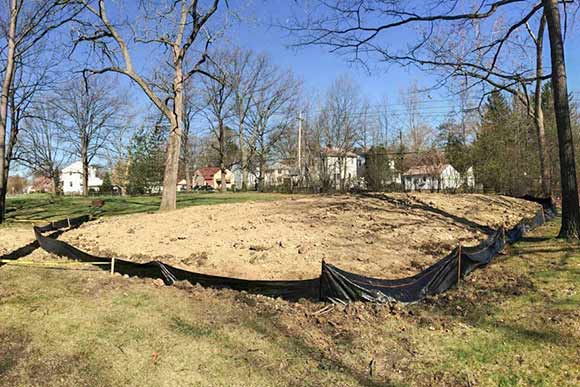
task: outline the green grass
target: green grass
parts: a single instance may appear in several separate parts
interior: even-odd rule
[[[54,196],[47,194],[31,194],[7,198],[7,221],[51,221],[68,217],[74,217],[88,214],[106,216],[131,214],[157,211],[160,204],[160,196],[104,196],[94,197]],[[268,201],[281,199],[288,196],[283,194],[248,192],[246,193],[187,193],[179,194],[177,198],[177,207],[181,208],[200,205],[209,205],[229,203],[238,203],[250,201]],[[92,208],[90,205],[93,199],[102,199],[106,202],[101,209]]]
[[[150,280],[116,278],[102,271],[57,270],[3,266],[0,270],[0,386],[48,385],[53,386],[89,385],[94,386],[128,385],[135,386],[310,386],[329,385],[352,386],[460,385],[495,386],[577,386],[580,381],[580,245],[554,239],[559,226],[556,221],[536,230],[489,266],[473,273],[458,288],[416,305],[393,308],[389,306],[357,303],[321,312],[323,304],[312,302],[291,303],[234,291],[204,289],[200,287],[155,287]]]

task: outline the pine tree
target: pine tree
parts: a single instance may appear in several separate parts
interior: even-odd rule
[[[387,149],[383,146],[376,146],[369,149],[366,156],[365,177],[369,189],[373,191],[383,191],[392,179],[390,165],[390,160],[387,153]]]
[[[102,184],[100,190],[102,194],[104,194],[108,195],[112,194],[113,188],[113,186],[109,172],[106,172],[103,177],[102,182]]]
[[[128,180],[128,184],[127,189],[129,194],[147,194],[156,193],[161,186],[163,181],[164,161],[164,136],[157,129],[150,132],[142,131],[134,135],[131,141],[129,153]]]

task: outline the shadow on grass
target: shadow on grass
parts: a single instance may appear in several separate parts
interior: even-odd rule
[[[87,197],[71,196],[51,197],[46,195],[21,198],[9,198],[7,205],[9,210],[7,218],[22,221],[42,221],[68,217],[75,217],[89,213],[105,216],[124,215],[157,211],[161,200],[161,196],[95,196]],[[237,203],[249,201],[266,201],[278,199],[282,195],[276,195],[257,193],[244,194],[224,193],[200,194],[186,193],[177,195],[177,204],[178,208],[201,205],[232,203]],[[93,199],[101,199],[105,201],[105,205],[98,210],[90,206]]]
[[[275,319],[261,321],[256,319],[250,323],[244,323],[245,327],[253,330],[262,337],[267,337],[270,343],[276,343],[280,348],[281,352],[286,352],[290,347],[298,356],[308,358],[317,365],[319,370],[337,372],[352,378],[361,386],[369,387],[390,386],[396,386],[397,384],[383,378],[373,378],[369,373],[358,370],[347,364],[337,356],[330,356],[325,354],[323,350],[308,344],[302,336],[293,332],[285,326],[275,321]],[[283,337],[283,343],[278,343],[280,337]]]
[[[518,242],[527,242],[532,243],[543,242],[552,241],[556,240],[556,238],[549,236],[525,236]]]

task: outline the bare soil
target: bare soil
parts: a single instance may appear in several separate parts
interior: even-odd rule
[[[395,278],[411,275],[431,264],[445,255],[460,241],[465,245],[476,244],[485,237],[485,227],[512,227],[524,217],[531,216],[540,208],[533,203],[507,197],[472,194],[466,195],[422,194],[391,194],[368,197],[346,195],[296,198],[271,202],[255,202],[191,207],[168,213],[143,214],[102,219],[66,233],[60,238],[95,255],[120,257],[140,262],[158,259],[181,268],[202,273],[252,279],[303,279],[319,276],[322,259],[349,271],[382,278]]]
[[[32,229],[29,225],[13,225],[9,226],[4,226],[0,227],[0,256],[5,255],[17,249],[34,241],[35,239]]]
[[[354,303],[344,306],[301,300],[297,303],[225,289],[208,289],[182,282],[166,287],[146,278],[115,276],[87,265],[61,268],[7,265],[0,268],[0,386],[163,386],[167,385],[258,386],[407,386],[580,385],[579,345],[580,341],[580,244],[555,238],[560,225],[558,219],[536,229],[482,270],[473,271],[458,288],[413,305]],[[461,216],[455,197],[420,195],[415,197],[391,196],[391,205],[416,217],[425,216],[425,224],[439,224],[443,205],[455,218],[453,225],[471,231],[474,223],[515,222],[517,210],[527,214],[526,204],[498,197],[465,197],[470,206],[487,206],[486,201],[494,201],[495,210],[484,207],[478,215]],[[308,198],[319,207],[333,199],[351,204],[354,212],[364,204],[377,207],[380,214],[394,211],[380,200],[349,197]],[[30,227],[1,227],[0,241],[10,241],[10,234],[32,239]],[[419,208],[425,202],[439,209],[436,216],[426,216]],[[319,229],[347,222],[337,215],[335,221],[315,226]],[[41,259],[56,259],[38,249],[32,254]],[[280,202],[280,208],[300,204]],[[401,233],[399,244],[407,238]],[[489,211],[499,214],[492,219]],[[108,221],[93,226],[105,226]]]

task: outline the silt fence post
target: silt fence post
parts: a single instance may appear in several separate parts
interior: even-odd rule
[[[457,284],[459,285],[461,278],[461,263],[462,247],[461,242],[458,242],[458,253],[457,251],[458,257],[458,263],[457,280]]]

